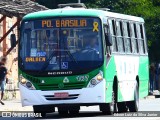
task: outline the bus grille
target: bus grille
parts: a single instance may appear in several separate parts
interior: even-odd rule
[[[26,78],[32,82],[36,83],[40,83],[40,80],[37,78],[26,75]]]
[[[80,94],[71,94],[66,98],[57,98],[53,95],[45,95],[43,96],[47,99],[45,100],[70,100],[77,99],[79,95]]]
[[[51,90],[60,90],[73,89],[80,89],[84,87],[85,86],[85,82],[79,82],[75,83],[64,83],[64,86],[62,88],[58,86],[60,85],[58,84],[43,84],[45,85],[42,84],[38,85],[40,90],[44,91]]]

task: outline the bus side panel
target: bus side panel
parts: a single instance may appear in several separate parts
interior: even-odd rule
[[[107,58],[107,60],[108,62],[105,61],[104,70],[105,71],[104,74],[106,82],[106,102],[109,103],[112,101],[112,97],[113,83],[114,77],[116,74],[116,68],[114,60],[114,56],[111,56],[111,58]]]
[[[148,95],[149,85],[148,87],[149,83],[148,85],[149,79],[149,70],[148,66],[149,68],[148,64],[149,60],[148,62],[148,56],[140,56],[139,71],[138,75],[139,73],[139,92],[140,98],[142,98]]]
[[[117,76],[118,86],[117,84],[118,90],[118,102],[126,101],[130,101],[134,99],[134,91],[136,87],[135,85],[136,81],[136,76],[138,75],[139,67],[139,56],[123,55],[115,55],[114,59],[115,59],[116,70],[117,72]]]

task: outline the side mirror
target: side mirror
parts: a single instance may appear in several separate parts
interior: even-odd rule
[[[109,34],[110,35],[106,34],[105,35],[106,45],[108,46],[112,46],[112,36]]]
[[[109,26],[108,25],[104,25],[104,31],[106,43],[106,46],[112,46],[112,37],[109,31]]]
[[[15,47],[16,45],[16,35],[15,34],[11,34],[10,39],[11,48]]]

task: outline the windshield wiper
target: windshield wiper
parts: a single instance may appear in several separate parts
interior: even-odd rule
[[[68,57],[69,55],[71,59],[77,64],[79,63],[77,61],[69,51],[69,50],[66,51],[68,55]]]
[[[51,59],[52,59],[56,52],[54,50],[47,60],[42,67],[40,71],[41,72],[47,68]]]
[[[41,72],[47,68],[49,64],[50,61],[53,57],[54,56],[56,51],[60,51],[62,50],[57,50],[55,51],[53,51],[53,52],[49,57],[42,67],[40,71]],[[77,64],[79,63],[77,61],[69,51],[70,50],[64,50],[73,61]]]

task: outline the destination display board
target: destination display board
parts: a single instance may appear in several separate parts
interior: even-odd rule
[[[38,29],[49,28],[61,28],[59,27],[64,28],[82,28],[89,27],[93,28],[93,31],[98,32],[99,30],[98,31],[99,23],[99,19],[95,19],[83,18],[66,18],[62,19],[52,19],[38,20],[35,22],[34,23],[34,29]]]

